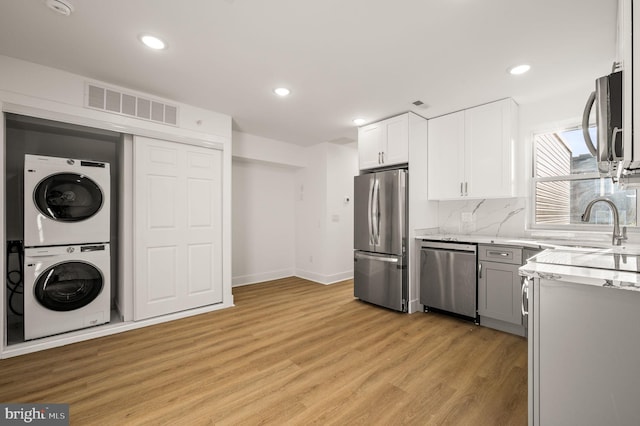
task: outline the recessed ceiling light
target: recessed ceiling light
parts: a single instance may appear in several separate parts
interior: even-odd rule
[[[291,92],[289,89],[282,87],[281,87],[273,90],[275,94],[276,94],[282,97],[288,96]]]
[[[144,34],[140,36],[140,41],[148,47],[155,50],[162,50],[166,48],[166,44],[164,41],[157,37],[150,35],[146,34]]]
[[[530,65],[526,64],[522,64],[520,65],[514,66],[508,69],[508,72],[513,75],[520,75],[525,73],[531,69]]]
[[[365,124],[367,122],[366,119],[362,118],[356,118],[352,120],[354,124],[358,125],[359,126]]]

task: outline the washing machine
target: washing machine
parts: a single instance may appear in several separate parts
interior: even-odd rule
[[[93,242],[110,242],[110,168],[108,163],[84,160],[33,155],[27,154],[25,158],[24,179],[24,247],[78,244]]]
[[[24,330],[25,340],[29,340],[107,323],[110,319],[110,244],[84,244],[77,245],[25,248],[24,255]]]

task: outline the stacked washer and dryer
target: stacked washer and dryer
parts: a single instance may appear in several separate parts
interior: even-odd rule
[[[111,301],[110,266],[110,168],[109,163],[26,154],[24,166],[24,331],[25,341],[93,326],[109,322]]]

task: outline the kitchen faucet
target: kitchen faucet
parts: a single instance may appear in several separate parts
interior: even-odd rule
[[[619,224],[619,214],[616,206],[610,199],[602,197],[603,198],[597,198],[588,203],[582,216],[581,217],[582,222],[588,222],[590,219],[591,210],[594,204],[598,202],[603,202],[607,204],[610,208],[613,214],[613,221],[614,229],[613,227],[612,245],[621,245],[622,241],[627,240],[627,233],[626,226],[624,226],[621,234]]]

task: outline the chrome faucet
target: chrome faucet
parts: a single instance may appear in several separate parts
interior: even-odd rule
[[[616,206],[610,199],[606,198],[597,198],[588,203],[582,216],[581,217],[582,222],[588,222],[590,219],[591,210],[594,204],[598,202],[603,202],[607,204],[610,208],[613,214],[613,227],[612,245],[621,245],[622,241],[628,240],[626,226],[624,226],[621,234],[619,224],[619,214]]]

